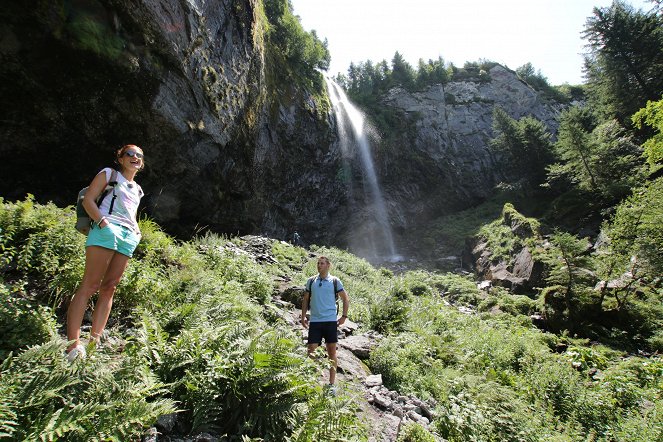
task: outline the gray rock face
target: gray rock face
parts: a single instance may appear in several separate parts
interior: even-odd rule
[[[4,6],[0,24],[0,57],[0,95],[7,112],[0,123],[3,142],[0,148],[0,196],[9,199],[23,198],[29,191],[40,201],[52,200],[61,206],[72,204],[76,190],[88,184],[101,167],[112,165],[113,151],[127,142],[137,144],[146,150],[146,170],[136,178],[145,191],[145,210],[171,232],[187,236],[206,227],[233,234],[258,232],[284,236],[295,223],[311,227],[300,231],[304,239],[312,243],[320,219],[343,205],[344,191],[333,183],[337,170],[328,121],[305,92],[294,90],[280,94],[293,101],[287,105],[276,103],[266,86],[264,49],[259,18],[261,5],[257,0],[174,1],[170,0],[87,0],[72,2],[42,2],[37,8],[25,8],[17,3]]]
[[[513,118],[518,119],[529,115],[543,121],[554,134],[558,125],[556,118],[561,107],[545,102],[538,93],[518,78],[515,73],[497,64],[489,72],[487,78],[431,86],[424,91],[412,93],[400,88],[393,88],[384,100],[384,104],[403,112],[404,117],[415,124],[414,138],[403,139],[402,151],[391,158],[381,159],[386,165],[382,178],[387,188],[385,193],[392,203],[394,224],[406,227],[414,220],[440,215],[454,210],[468,207],[486,197],[500,178],[495,168],[495,159],[488,147],[493,136],[492,124],[494,107],[500,107]],[[403,167],[404,158],[410,161],[415,157],[420,167],[408,170]]]
[[[513,255],[509,260],[509,264],[503,261],[493,262],[493,252],[489,247],[488,242],[482,239],[477,239],[471,250],[470,255],[477,274],[483,281],[477,286],[481,289],[489,289],[492,285],[509,288],[518,293],[525,293],[539,286],[542,282],[544,267],[543,261],[534,259],[528,246],[524,246],[518,250],[513,250]],[[511,222],[511,227],[513,234],[519,234],[523,237],[534,236],[534,232],[520,224]]]
[[[137,178],[145,192],[145,211],[172,233],[188,236],[206,228],[232,234],[260,233],[284,239],[297,229],[304,243],[345,245],[350,232],[360,232],[369,215],[351,203],[334,120],[308,93],[288,84],[272,91],[267,79],[258,0],[222,0],[177,2],[172,0],[86,0],[73,2],[41,2],[37,8],[25,8],[15,2],[4,5],[0,25],[0,92],[6,112],[0,124],[0,196],[13,201],[32,192],[40,202],[51,200],[62,206],[73,203],[75,194],[104,166],[111,166],[113,150],[129,142],[145,148],[147,168]],[[401,231],[433,216],[468,207],[486,196],[498,179],[488,144],[491,138],[492,110],[497,105],[516,118],[531,114],[555,128],[556,109],[504,67],[495,66],[485,78],[433,86],[416,94],[393,88],[383,103],[402,113],[410,128],[398,142],[398,150],[375,148],[376,167],[385,191],[391,224]],[[353,164],[351,174],[361,175]]]

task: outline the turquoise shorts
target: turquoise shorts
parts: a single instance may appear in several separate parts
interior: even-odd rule
[[[141,238],[133,230],[127,227],[111,223],[100,229],[97,225],[93,225],[88,235],[86,243],[86,247],[91,246],[98,246],[112,250],[127,256],[131,258]]]

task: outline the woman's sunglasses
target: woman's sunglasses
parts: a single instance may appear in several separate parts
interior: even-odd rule
[[[144,157],[145,156],[141,153],[134,151],[129,150],[124,153],[125,156],[138,158],[139,159],[143,159]]]

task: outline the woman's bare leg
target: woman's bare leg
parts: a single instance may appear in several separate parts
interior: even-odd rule
[[[69,346],[68,351],[80,344],[80,329],[85,311],[90,297],[101,287],[101,282],[115,252],[106,248],[95,246],[90,246],[86,248],[86,259],[84,275],[81,283],[69,305],[67,313],[67,334],[68,340],[76,341]]]
[[[119,283],[128,263],[129,257],[119,253],[115,253],[112,258],[108,266],[99,290],[99,296],[94,308],[92,319],[91,337],[98,341],[106,325],[112,306],[114,293],[116,288]]]

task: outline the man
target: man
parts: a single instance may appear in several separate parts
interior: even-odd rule
[[[331,264],[328,258],[320,255],[317,262],[318,275],[310,278],[307,282],[303,299],[301,321],[302,325],[309,330],[308,339],[308,355],[310,356],[322,342],[324,337],[328,356],[331,361],[331,365],[329,373],[329,385],[330,393],[336,394],[335,380],[337,363],[337,328],[346,321],[349,307],[349,298],[340,280],[329,274]],[[337,319],[336,295],[342,299],[343,307],[341,316]],[[305,316],[310,305],[311,310],[310,321]]]

